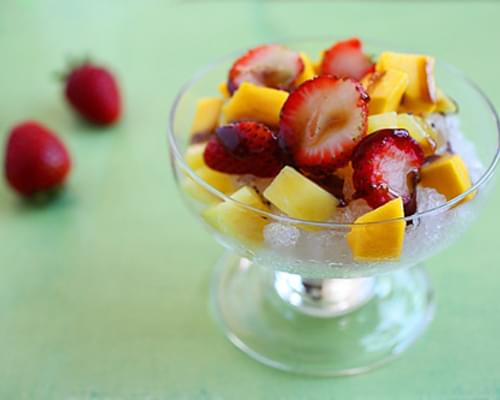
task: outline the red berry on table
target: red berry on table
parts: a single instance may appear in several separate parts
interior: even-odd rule
[[[95,124],[102,125],[110,125],[114,123],[119,119],[121,112],[121,100],[119,88],[116,80],[112,73],[106,69],[102,67],[94,65],[89,62],[85,62],[70,71],[66,78],[65,92],[65,96],[76,112],[78,112],[82,117]]]
[[[242,82],[249,82],[259,86],[263,86],[283,90],[290,90],[294,88],[294,84],[297,78],[304,69],[304,64],[299,54],[284,46],[272,44],[260,46],[252,49],[235,61],[229,72],[228,83],[228,89],[231,94],[237,89]]]
[[[259,122],[251,121],[242,121],[220,126],[209,141],[204,152],[204,160],[208,167],[218,171],[230,174],[252,174],[258,177],[273,177],[277,175],[283,166],[281,150],[273,132],[267,127]]]
[[[290,94],[281,111],[279,139],[281,145],[290,156],[293,164],[307,174],[320,177],[331,174],[335,168],[345,165],[349,160],[356,143],[366,134],[367,124],[367,96],[360,84],[350,79],[340,79],[330,76],[321,76],[305,82]]]
[[[374,65],[369,57],[363,53],[362,42],[356,38],[341,41],[333,45],[332,47],[325,51],[321,67],[321,73],[336,76],[342,78],[349,78],[357,80],[361,80],[367,73],[374,71]]]
[[[63,184],[71,168],[70,156],[63,142],[49,129],[34,121],[28,121],[19,124],[12,129],[7,139],[5,159],[5,177],[12,188],[25,197],[29,197],[37,193],[51,191]]]
[[[353,153],[352,159],[353,173],[353,181],[356,192],[355,196],[364,198],[372,208],[376,208],[397,197],[401,197],[407,211],[411,204],[418,172],[424,161],[424,153],[419,144],[410,136],[406,130],[398,129],[383,129],[367,136],[359,143]]]

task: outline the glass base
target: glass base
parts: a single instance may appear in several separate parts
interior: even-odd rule
[[[211,290],[213,311],[225,334],[234,345],[255,359],[269,366],[287,371],[318,376],[350,375],[364,372],[384,364],[398,356],[423,333],[433,316],[434,302],[432,289],[424,269],[420,266],[362,280],[328,280],[324,288],[342,287],[342,295],[337,297],[343,302],[341,307],[335,303],[336,295],[318,299],[311,313],[311,302],[306,298],[300,298],[297,282],[300,277],[281,276],[244,258],[228,253],[219,260],[213,279]],[[320,282],[315,282],[316,292],[322,288]],[[322,303],[328,308],[321,312]],[[304,287],[309,287],[310,283],[304,282]],[[294,296],[282,295],[294,292]],[[287,281],[291,283],[287,290]],[[340,312],[328,311],[334,309]]]

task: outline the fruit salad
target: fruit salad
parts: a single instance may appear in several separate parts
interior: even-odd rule
[[[204,189],[188,176],[183,179],[183,190],[203,206],[202,215],[206,222],[224,237],[231,238],[257,254],[260,249],[288,249],[292,255],[308,258],[318,257],[318,247],[304,245],[304,240],[322,241],[322,248],[334,249],[340,245],[348,263],[368,263],[400,260],[405,245],[419,221],[410,216],[442,205],[469,190],[477,176],[468,166],[453,142],[458,111],[457,103],[440,88],[434,76],[435,59],[429,55],[400,53],[385,51],[375,56],[367,54],[360,39],[353,38],[334,43],[318,55],[308,54],[277,44],[263,45],[249,50],[232,64],[225,79],[219,85],[220,96],[201,98],[197,103],[185,160],[194,173],[218,191],[229,197],[225,200]],[[471,192],[454,206],[467,202],[476,194]],[[332,227],[342,227],[336,235]]]

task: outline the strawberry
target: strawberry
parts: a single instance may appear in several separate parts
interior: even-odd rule
[[[321,76],[305,82],[290,94],[281,111],[280,122],[279,140],[281,145],[290,156],[293,164],[307,174],[318,177],[331,174],[335,168],[345,165],[349,160],[353,149],[358,141],[366,134],[367,122],[367,96],[360,84],[350,79],[340,79],[330,76]]]
[[[28,121],[17,125],[11,130],[6,144],[5,167],[5,176],[11,187],[23,196],[29,197],[37,193],[50,191],[62,185],[70,171],[71,165],[70,155],[62,141],[46,127],[34,121]]]
[[[304,68],[303,62],[299,54],[291,50],[284,46],[272,44],[257,47],[250,50],[235,61],[230,70],[228,78],[228,89],[231,94],[237,89],[242,82],[246,81],[261,86],[284,90],[290,90],[294,88],[294,83]]]
[[[90,122],[100,125],[110,125],[117,121],[121,113],[121,99],[118,85],[112,73],[105,68],[94,65],[89,62],[85,62],[72,70],[66,77],[65,96],[76,112],[86,119]]]
[[[258,177],[272,177],[278,174],[283,166],[280,148],[276,139],[272,131],[263,124],[253,121],[242,121],[220,126],[216,131],[209,141],[204,153],[204,159],[207,166],[218,171],[231,174],[252,174]]]
[[[374,65],[369,57],[363,53],[362,42],[356,38],[341,41],[335,44],[327,50],[325,51],[321,66],[321,73],[336,76],[342,78],[349,78],[357,80],[361,80],[367,73],[374,71]]]
[[[424,161],[424,154],[422,148],[409,134],[406,130],[398,129],[384,129],[373,133],[366,137],[357,145],[352,157],[353,175],[353,181],[356,191],[355,198],[363,197],[372,208],[376,208],[397,197],[401,197],[405,206],[405,211],[409,214],[412,204],[414,191],[419,169]]]

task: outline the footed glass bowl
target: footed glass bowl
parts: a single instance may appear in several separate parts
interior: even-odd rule
[[[423,332],[433,316],[434,302],[433,292],[422,262],[447,247],[470,226],[488,195],[488,185],[499,159],[499,119],[491,103],[478,87],[454,67],[437,60],[436,75],[438,85],[458,103],[460,109],[450,128],[456,136],[455,150],[466,160],[474,184],[468,191],[448,202],[422,196],[427,208],[405,218],[366,224],[321,223],[299,220],[263,211],[232,199],[199,177],[184,161],[184,154],[188,146],[196,102],[200,97],[217,95],[217,85],[225,79],[228,69],[238,54],[234,54],[203,69],[181,89],[171,109],[169,125],[169,142],[174,175],[187,204],[227,251],[216,266],[211,287],[211,296],[215,315],[228,339],[243,351],[264,364],[287,371],[322,376],[356,374],[380,365],[400,354]],[[403,253],[398,261],[383,260],[364,262],[354,260],[345,236],[353,230],[374,230],[378,232],[403,220],[406,224]],[[314,56],[334,42],[332,38],[287,42],[288,46]],[[225,202],[223,226],[215,229],[204,221],[203,215],[207,208]],[[388,49],[367,43],[366,52],[375,54]],[[256,228],[263,239],[258,242],[254,241]],[[471,194],[476,194],[470,201],[462,201]]]

